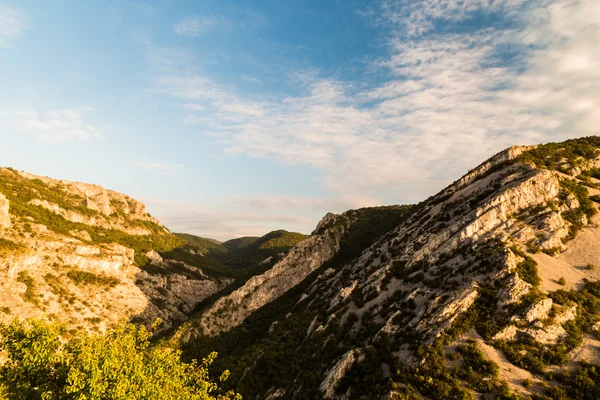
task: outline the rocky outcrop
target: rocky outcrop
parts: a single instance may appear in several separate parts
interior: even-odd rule
[[[513,146],[495,155],[468,173],[443,191],[442,194],[459,190],[471,184],[482,177],[491,172],[495,169],[512,160],[513,160],[524,152],[535,147],[536,146]]]
[[[320,390],[324,399],[332,399],[335,395],[335,390],[336,386],[346,373],[358,359],[360,354],[355,350],[350,350],[342,356],[340,360],[327,372],[325,378],[320,385]]]
[[[549,324],[546,326],[541,322],[548,319],[553,305],[553,300],[546,298],[530,306],[524,315],[524,320],[517,316],[513,317],[513,322],[518,323],[524,322],[534,325],[529,327],[510,325],[507,326],[495,335],[492,340],[503,340],[507,342],[512,342],[516,340],[520,337],[526,337],[543,344],[555,344],[567,336],[567,331],[563,328],[563,324],[576,318],[576,305],[557,311],[557,313]]]
[[[513,304],[518,303],[522,297],[529,293],[532,288],[532,285],[528,283],[523,281],[516,273],[512,273],[507,279],[505,286],[501,290],[498,295],[499,298],[497,302],[498,307],[501,308]]]
[[[532,305],[525,313],[524,318],[528,323],[532,323],[536,321],[540,321],[548,318],[549,313],[553,306],[553,302],[551,298],[546,298]]]
[[[11,220],[9,212],[9,202],[7,198],[1,193],[0,194],[0,228],[7,228],[11,227]]]
[[[149,250],[145,255],[150,263],[156,265],[162,265],[164,261],[163,262],[163,258],[159,255],[159,253],[154,250]]]
[[[349,371],[371,371],[393,381],[390,390],[401,391],[401,381],[415,390],[414,397],[422,395],[435,398],[431,373],[423,363],[435,361],[436,372],[444,367],[438,358],[440,347],[449,355],[447,372],[451,375],[467,361],[456,348],[470,338],[468,331],[473,326],[485,337],[489,348],[522,339],[518,346],[521,356],[530,351],[532,358],[541,346],[562,343],[567,335],[564,325],[577,317],[577,308],[554,303],[547,295],[549,278],[556,283],[563,272],[539,261],[535,253],[545,249],[544,259],[566,248],[578,229],[586,229],[582,206],[598,208],[584,199],[585,191],[566,181],[558,160],[554,166],[549,161],[562,158],[546,155],[561,147],[555,145],[522,156],[523,163],[514,161],[527,147],[511,148],[493,157],[439,193],[411,209],[412,214],[344,263],[335,263],[335,270],[305,282],[303,294],[291,293],[290,306],[272,326],[267,339],[252,350],[259,367],[244,365],[247,376],[270,365],[283,365],[286,359],[278,359],[278,353],[306,355],[307,363],[300,368],[313,368],[324,376],[320,388],[323,398],[370,397],[351,383],[335,391]],[[245,309],[269,299],[270,281],[261,276],[234,295],[220,300],[203,315],[204,333],[212,334],[227,329],[230,319],[236,324],[251,313]],[[265,386],[284,389],[286,398],[305,391],[305,381],[300,373]],[[413,385],[392,372],[390,362],[413,371],[423,385]],[[339,224],[334,215],[328,214],[316,228],[313,239]],[[294,343],[299,349],[292,351],[277,343],[289,343],[289,333],[296,328],[303,337]],[[503,373],[510,374],[510,354],[498,350],[494,356],[501,357]],[[597,274],[583,271],[581,263],[569,266],[580,276]],[[368,363],[360,367],[358,353],[367,355]],[[435,344],[435,357],[426,345]],[[263,394],[253,393],[253,398],[264,398]],[[466,389],[472,382],[460,382]],[[584,142],[585,153],[592,153]]]
[[[60,189],[70,195],[84,199],[86,207],[102,214],[107,217],[112,216],[116,213],[120,213],[125,215],[130,218],[150,221],[158,223],[156,219],[147,214],[146,208],[144,204],[126,195],[110,190],[104,188],[99,185],[52,179],[47,177],[34,175],[21,171],[17,172],[22,176],[32,180],[37,179],[52,187]]]

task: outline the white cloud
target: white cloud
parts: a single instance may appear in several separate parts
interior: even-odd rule
[[[166,162],[160,161],[159,162],[153,161],[129,161],[128,164],[136,168],[145,170],[150,171],[157,172],[161,175],[173,175],[186,167],[181,164],[171,164]]]
[[[21,36],[23,31],[29,26],[29,18],[27,13],[22,9],[12,6],[4,4],[0,4],[0,48],[8,48],[12,47],[12,43]]]
[[[320,170],[327,189],[334,193],[350,196],[368,192],[387,198],[417,201],[439,189],[496,151],[513,144],[530,143],[596,133],[600,122],[600,4],[595,0],[566,0],[525,2],[520,0],[429,0],[425,1],[385,1],[373,21],[388,32],[389,55],[372,63],[379,74],[390,74],[390,79],[360,91],[353,85],[333,79],[322,78],[314,71],[294,75],[293,80],[306,90],[301,96],[246,96],[199,74],[187,73],[164,74],[156,79],[155,89],[184,100],[200,102],[204,108],[201,114],[189,113],[186,122],[218,137],[228,153],[270,158],[293,164],[309,165]],[[477,27],[474,22],[466,28],[442,33],[434,29],[441,21],[450,27],[471,21],[478,12],[493,18],[499,15],[510,23]],[[507,62],[507,50],[518,54],[517,62]]]
[[[197,36],[221,24],[226,24],[228,21],[221,17],[207,16],[202,17],[186,17],[184,18],[174,26],[174,31],[178,34],[182,36]]]
[[[41,112],[30,110],[14,112],[4,112],[0,117],[4,120],[3,123],[8,129],[15,129],[25,134],[32,134],[38,142],[45,143],[54,144],[78,140],[79,141],[86,141],[101,138],[102,134],[100,130],[94,126],[83,121],[86,114],[95,110],[90,107],[84,106],[78,108]]]

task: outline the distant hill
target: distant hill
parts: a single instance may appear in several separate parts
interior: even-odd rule
[[[260,239],[260,237],[256,237],[246,236],[247,237],[242,237],[229,240],[222,243],[223,246],[230,250],[238,250],[246,247],[250,245]]]

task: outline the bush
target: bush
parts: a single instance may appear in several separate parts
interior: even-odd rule
[[[562,277],[558,280],[558,284],[563,285],[563,286],[566,285],[566,281],[564,277]]]
[[[191,399],[200,400],[221,399],[242,399],[231,392],[215,397],[214,393],[219,391],[218,385],[209,379],[208,367],[215,358],[216,352],[210,355],[200,363],[181,363],[180,352],[151,346],[148,340],[151,334],[143,328],[138,329],[132,325],[123,323],[103,335],[81,335],[64,343],[61,337],[64,329],[57,325],[36,321],[22,323],[15,321],[9,325],[0,327],[0,333],[3,338],[0,344],[2,350],[6,351],[9,360],[0,368],[0,397],[17,400],[44,399],[87,399],[91,400],[110,399]],[[224,373],[219,380],[225,380],[228,373]]]
[[[525,281],[536,287],[542,282],[538,274],[537,264],[530,256],[525,256],[525,260],[519,263],[516,270],[520,278]]]
[[[17,277],[17,281],[26,284],[26,289],[22,296],[24,301],[32,303],[36,305],[39,303],[36,297],[36,284],[34,280],[27,271],[20,271]]]

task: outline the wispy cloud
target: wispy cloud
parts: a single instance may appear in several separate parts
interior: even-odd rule
[[[43,112],[29,110],[13,112],[4,112],[0,114],[0,121],[6,128],[18,130],[20,133],[33,135],[38,142],[45,143],[54,144],[72,141],[85,141],[102,138],[102,133],[98,128],[84,121],[86,114],[95,110],[87,106],[83,106],[78,108],[59,110],[54,110]]]
[[[372,62],[374,70],[391,78],[358,92],[355,85],[329,78],[321,78],[318,73],[299,74],[294,80],[305,89],[302,96],[247,96],[199,74],[164,74],[156,79],[154,88],[186,101],[192,100],[202,102],[204,111],[186,116],[186,123],[196,123],[206,132],[215,133],[228,152],[275,159],[292,164],[310,165],[321,170],[326,187],[334,193],[351,194],[370,190],[406,200],[416,200],[438,189],[492,153],[513,144],[536,142],[595,133],[600,125],[600,3],[594,0],[565,0],[525,2],[521,0],[471,0],[461,1],[382,1],[376,11],[368,14],[371,22],[386,32],[389,55]],[[483,14],[499,23],[479,27],[475,17]],[[440,32],[439,23],[451,28]]]
[[[13,42],[21,36],[23,31],[29,26],[29,16],[25,11],[17,7],[4,4],[0,4],[0,48],[8,48],[12,47]]]
[[[165,162],[159,161],[160,162],[152,161],[130,161],[126,162],[131,166],[136,168],[159,173],[161,175],[174,175],[185,168],[185,166],[181,164],[173,164]]]
[[[228,20],[222,17],[210,16],[188,16],[179,21],[174,27],[174,31],[179,35],[184,36],[197,36],[220,25],[227,25],[229,24]]]

